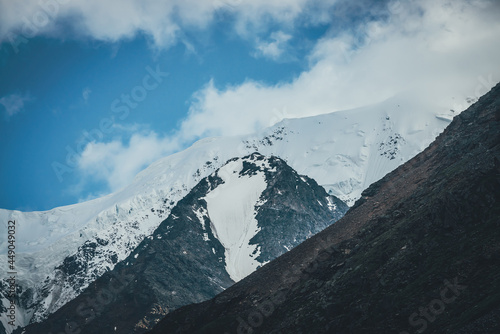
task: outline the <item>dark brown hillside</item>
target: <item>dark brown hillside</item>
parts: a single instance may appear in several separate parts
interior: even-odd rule
[[[423,152],[368,188],[361,198],[343,219],[262,268],[209,301],[184,307],[166,316],[150,333],[465,333],[500,333],[500,84],[455,119],[448,128]]]

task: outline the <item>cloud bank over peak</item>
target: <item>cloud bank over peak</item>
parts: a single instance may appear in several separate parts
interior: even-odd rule
[[[188,114],[174,134],[163,135],[158,132],[144,131],[110,141],[89,143],[79,157],[76,168],[84,181],[105,183],[111,192],[127,185],[140,170],[157,159],[181,149],[202,137],[247,134],[274,124],[285,118],[304,117],[375,104],[402,92],[422,101],[429,101],[437,113],[453,109],[461,112],[472,101],[487,92],[500,78],[500,2],[496,0],[391,0],[381,1],[359,0],[144,0],[26,0],[20,1],[0,0],[0,40],[3,48],[10,44],[15,48],[30,38],[41,35],[67,39],[82,37],[111,43],[133,38],[139,34],[147,36],[156,49],[165,49],[180,41],[187,45],[192,45],[186,36],[193,36],[198,31],[209,30],[220,21],[233,34],[254,46],[252,57],[278,61],[299,55],[295,48],[307,53],[306,57],[298,60],[305,64],[302,72],[291,80],[270,84],[250,79],[226,87],[215,79],[209,81],[193,95]],[[1,102],[12,115],[22,110],[23,96],[17,99],[4,97]],[[322,25],[324,29],[311,40],[304,38],[304,31]],[[82,96],[85,101],[94,95],[84,89]],[[311,43],[304,49],[302,44]]]
[[[269,85],[249,80],[237,86],[219,88],[212,81],[195,95],[196,101],[192,104],[190,114],[182,125],[181,133],[189,137],[202,137],[208,135],[230,135],[253,132],[257,128],[273,124],[285,117],[305,117],[373,104],[387,99],[401,92],[409,92],[423,100],[432,101],[437,111],[462,110],[468,106],[463,102],[468,98],[477,98],[487,92],[500,78],[500,48],[497,43],[500,36],[500,4],[493,1],[466,1],[424,0],[405,2],[391,2],[387,7],[387,19],[363,22],[351,31],[321,38],[309,56],[310,67],[291,82]]]
[[[500,7],[496,1],[477,1],[417,0],[405,2],[393,1],[385,6],[386,15],[381,19],[364,20],[342,33],[332,31],[319,40],[308,56],[309,67],[293,80],[272,85],[249,79],[238,85],[219,87],[213,79],[194,94],[189,113],[175,134],[163,137],[155,133],[138,135],[125,145],[119,142],[89,144],[80,161],[79,168],[86,175],[92,175],[106,181],[113,191],[127,184],[142,167],[160,157],[169,154],[202,137],[247,134],[274,124],[285,118],[305,117],[374,104],[403,92],[410,97],[409,101],[424,101],[437,112],[462,111],[475,99],[486,93],[500,78],[500,48],[498,44],[500,33]],[[290,20],[307,1],[288,1]],[[250,3],[234,0],[231,9],[239,6],[256,8],[265,1]],[[266,1],[268,7],[262,7],[275,16],[280,10],[278,2]],[[278,55],[279,51],[268,44],[261,51],[269,56]],[[287,41],[289,36],[277,34],[274,41]],[[130,167],[123,162],[132,160],[138,163]]]

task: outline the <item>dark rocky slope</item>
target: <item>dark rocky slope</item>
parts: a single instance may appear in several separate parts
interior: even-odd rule
[[[184,305],[209,299],[235,283],[226,270],[225,248],[217,238],[207,206],[206,196],[225,183],[224,179],[229,179],[228,171],[222,168],[203,180],[183,199],[172,210],[170,216],[123,261],[117,264],[115,268],[92,283],[83,293],[50,316],[46,321],[28,326],[21,333],[140,333],[152,328],[165,314]],[[260,230],[249,242],[259,247],[260,253],[256,259],[261,264],[275,258],[342,217],[349,207],[341,201],[330,195],[312,179],[299,175],[281,159],[254,154],[244,158],[231,159],[228,163],[237,162],[240,167],[238,179],[264,178],[266,186],[259,199],[259,205],[254,208]]]
[[[451,333],[500,333],[500,84],[469,108],[457,116],[445,131],[423,152],[368,188],[361,198],[343,219],[262,268],[209,301],[176,310],[164,318],[150,333]]]

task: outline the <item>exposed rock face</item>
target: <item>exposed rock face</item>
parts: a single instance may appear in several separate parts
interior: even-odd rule
[[[28,326],[23,333],[57,333],[65,331],[66,326],[76,333],[140,333],[152,328],[164,315],[181,306],[206,300],[213,297],[259,267],[287,251],[342,217],[349,207],[341,201],[330,195],[312,179],[299,175],[282,160],[275,157],[265,157],[256,153],[246,157],[232,159],[214,173],[200,181],[185,198],[178,202],[167,219],[124,260],[89,286],[83,293],[50,316],[46,321]]]
[[[166,316],[150,333],[424,333],[500,333],[500,84],[475,104],[454,119],[448,128],[423,152],[369,187],[351,210],[341,220],[270,263],[209,301],[181,308]]]

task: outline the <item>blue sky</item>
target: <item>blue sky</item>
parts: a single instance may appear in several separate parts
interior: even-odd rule
[[[434,1],[260,0],[110,1],[56,0],[15,2],[0,0],[0,176],[0,208],[25,210],[45,210],[101,196],[119,189],[129,183],[137,173],[159,158],[183,149],[202,137],[250,133],[287,117],[303,117],[376,103],[402,91],[409,91],[428,99],[435,99],[442,108],[463,108],[466,97],[477,98],[500,78],[499,5],[494,1]]]

